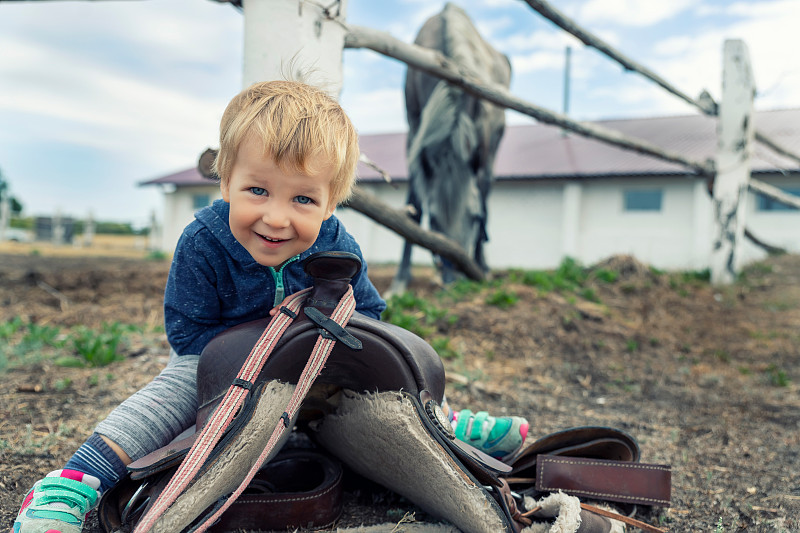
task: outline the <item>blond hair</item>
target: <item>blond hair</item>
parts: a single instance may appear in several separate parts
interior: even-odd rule
[[[252,135],[263,143],[265,154],[270,156],[281,169],[310,175],[329,169],[333,171],[331,186],[331,207],[343,202],[350,196],[355,180],[356,168],[360,154],[357,133],[348,116],[335,100],[317,88],[296,81],[270,81],[253,84],[236,95],[227,106],[220,123],[220,147],[213,168],[224,186],[229,182],[238,151],[243,142]],[[317,168],[322,161],[323,168]]]

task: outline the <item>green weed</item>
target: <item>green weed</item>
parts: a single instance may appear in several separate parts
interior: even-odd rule
[[[612,283],[616,282],[619,277],[619,272],[613,270],[603,269],[598,269],[593,272],[593,276],[600,281],[607,283]]]
[[[584,299],[591,302],[600,303],[600,299],[596,292],[593,288],[589,287],[584,287],[580,292],[580,296]]]
[[[727,350],[723,349],[718,349],[714,351],[714,356],[720,361],[724,363],[729,363],[731,359],[730,354]]]
[[[401,294],[392,296],[387,302],[387,306],[382,315],[383,320],[408,330],[421,337],[431,336],[436,330],[436,326],[439,321],[448,321],[449,316],[447,310],[438,307],[426,300],[417,296],[410,292],[406,292]]]
[[[164,252],[155,250],[148,253],[146,259],[150,261],[164,261],[168,259],[168,255]]]
[[[462,278],[457,280],[444,289],[440,295],[441,296],[445,296],[457,301],[478,293],[482,290],[485,284],[477,281]]]
[[[83,327],[78,327],[71,338],[73,348],[80,358],[91,366],[100,367],[122,359],[119,353],[119,346],[123,342],[125,332],[131,331],[131,327],[116,322],[111,324],[105,323],[99,332]]]
[[[463,359],[463,354],[462,354],[451,346],[451,339],[448,337],[438,337],[431,340],[431,345],[440,357],[445,360]]]
[[[791,381],[786,372],[782,369],[778,367],[774,364],[770,364],[766,370],[766,374],[769,381],[773,386],[780,387],[787,387]]]
[[[23,325],[23,320],[19,317],[15,317],[11,320],[0,324],[0,339],[8,339],[15,334],[21,329]]]
[[[64,340],[60,336],[61,332],[59,327],[45,325],[41,325],[34,323],[27,324],[27,334],[23,337],[22,342],[23,343],[35,346],[49,346],[58,347],[64,345]]]
[[[69,378],[64,378],[57,380],[54,385],[55,389],[60,392],[65,390],[71,387],[72,385],[72,380]]]
[[[512,291],[511,291],[502,288],[495,291],[488,296],[486,298],[485,302],[489,305],[495,306],[504,309],[514,306],[519,300],[519,296]]]

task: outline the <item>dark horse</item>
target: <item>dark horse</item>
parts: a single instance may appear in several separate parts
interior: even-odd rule
[[[408,124],[407,153],[409,173],[408,205],[412,207],[412,216],[418,224],[426,212],[431,230],[442,233],[459,243],[484,271],[488,270],[483,251],[483,244],[487,239],[487,199],[493,177],[493,166],[497,149],[504,132],[505,116],[503,109],[423,72],[408,68],[405,91]],[[484,81],[499,84],[507,88],[510,84],[511,68],[508,58],[490,46],[480,35],[465,12],[449,2],[441,12],[425,22],[414,43],[437,51],[467,67]],[[407,242],[390,292],[402,292],[410,279],[411,242]],[[455,279],[456,273],[449,261],[436,259],[444,282],[449,283]]]

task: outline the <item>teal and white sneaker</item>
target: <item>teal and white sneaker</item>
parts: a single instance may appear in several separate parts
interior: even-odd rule
[[[465,409],[453,414],[453,422],[456,438],[497,459],[501,460],[520,449],[527,435],[529,427],[527,420],[521,417],[490,417],[486,411],[474,413],[470,409]]]
[[[96,477],[73,470],[64,469],[52,472],[43,479],[36,482],[33,488],[26,496],[12,529],[12,533],[81,533],[87,513],[93,508],[99,497],[100,481]]]

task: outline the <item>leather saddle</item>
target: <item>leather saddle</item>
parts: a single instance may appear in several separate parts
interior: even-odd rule
[[[520,531],[532,522],[524,515],[522,495],[538,495],[561,490],[577,495],[632,504],[669,505],[669,468],[658,466],[659,480],[654,485],[651,466],[618,470],[620,463],[630,467],[639,463],[639,448],[634,438],[616,429],[600,427],[573,428],[529,442],[504,464],[456,439],[441,410],[445,381],[443,362],[429,344],[407,330],[354,313],[343,330],[320,319],[318,311],[329,317],[361,265],[356,255],[328,251],[310,256],[303,267],[315,283],[296,318],[280,337],[256,380],[245,407],[235,416],[243,422],[234,425],[217,447],[224,450],[208,459],[216,464],[204,468],[204,472],[235,470],[237,442],[252,439],[257,419],[264,418],[252,404],[273,403],[272,388],[297,384],[309,356],[320,338],[336,338],[334,347],[292,424],[303,430],[326,455],[304,450],[284,450],[271,457],[245,492],[222,518],[211,530],[323,527],[335,521],[341,510],[341,461],[354,471],[408,498],[427,512],[448,521],[467,532]],[[215,337],[203,351],[198,368],[198,412],[196,425],[183,437],[129,465],[130,477],[105,494],[99,506],[100,523],[106,532],[127,530],[147,511],[199,435],[267,326],[269,318],[238,325]],[[206,503],[226,500],[231,489],[209,486],[198,490],[212,493],[201,506],[179,514],[192,514],[180,525],[180,531],[195,531],[209,513]],[[295,522],[288,502],[305,499],[315,503],[299,511],[303,523]],[[608,530],[588,517],[581,532]],[[259,513],[267,493],[277,505]],[[178,531],[173,524],[152,530]],[[266,423],[268,429],[283,421],[278,418]],[[192,487],[201,485],[208,476],[202,474]],[[298,486],[297,479],[309,480]]]

